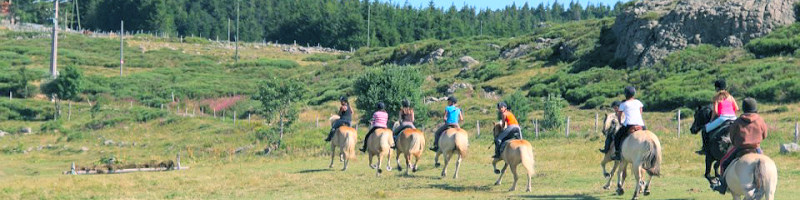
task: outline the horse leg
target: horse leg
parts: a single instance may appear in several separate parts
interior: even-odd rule
[[[713,162],[713,157],[712,159],[710,155],[706,155],[705,162],[705,172],[704,174],[705,178],[710,182],[708,183],[712,183],[713,176],[712,178],[710,175],[710,173]]]
[[[410,163],[411,163],[410,161],[411,159],[411,155],[409,154],[404,154],[406,162],[406,175],[409,175],[409,171],[413,170],[412,169],[412,167]],[[398,162],[398,166],[400,166],[399,164],[399,160]],[[398,168],[399,170],[399,167]]]
[[[334,163],[334,159],[336,154],[335,148],[335,144],[334,146],[332,142],[331,144],[331,161],[329,167],[330,168],[332,168]]]
[[[716,160],[714,163],[713,167],[714,169],[715,177],[718,178],[720,177],[719,170],[719,169],[721,162],[720,160]]]
[[[439,156],[443,153],[441,153],[437,151],[435,157],[435,165],[433,165],[437,168],[440,167],[441,164],[439,162]]]
[[[613,176],[618,169],[619,163],[618,161],[614,161],[613,163],[614,163],[610,172],[605,178],[607,179],[606,182],[606,183],[603,187],[603,189],[609,190],[611,182],[613,178]]]
[[[391,158],[390,160],[392,150],[390,149],[392,148],[387,148],[389,149],[387,155],[386,153],[387,162],[387,166],[386,164],[387,168],[386,167],[387,171],[391,171],[392,170],[391,163]]]
[[[369,165],[372,169],[376,169],[376,167],[377,166],[373,165],[373,160],[374,154],[370,153],[369,153]]]
[[[349,158],[345,158],[343,162],[344,164],[343,163],[344,167],[343,165],[342,171],[345,171],[347,168],[350,161]],[[339,150],[343,152],[342,154],[346,154],[344,153],[346,151],[344,146]],[[350,155],[351,158],[354,155]],[[344,156],[347,157],[346,155]]]
[[[517,168],[518,165],[514,164],[510,164],[510,167],[513,177],[514,180],[512,186],[509,190],[510,191],[514,191],[516,190],[516,186],[518,181],[518,177]]]
[[[462,160],[462,157],[461,153],[459,153],[456,161],[456,166],[455,168],[454,177],[452,178],[456,179],[458,178],[458,174]]]
[[[396,169],[397,167],[398,171],[402,171],[403,169],[401,165],[400,164],[399,157],[401,153],[401,151],[396,151],[396,156],[395,160],[396,160],[397,165]]]
[[[496,170],[498,171],[500,176],[498,178],[495,184],[496,185],[500,185],[502,181],[502,179],[506,170],[508,166],[507,162],[506,164],[505,162],[504,165],[502,169],[503,170]]]
[[[643,170],[641,166],[642,166],[640,162],[635,162],[632,166],[631,165],[632,169],[631,171],[635,174],[634,175],[636,181],[636,185],[633,192],[634,192],[633,195],[632,200],[638,199],[639,192],[643,189],[643,182],[641,178]]]
[[[383,156],[379,154],[377,155],[378,159],[377,164],[376,170],[377,168],[377,172],[376,176],[380,176],[382,172],[381,166],[383,157]]]
[[[449,164],[449,161],[452,155],[452,153],[445,153],[444,156],[444,164],[443,169],[441,175],[441,176],[443,179],[446,175],[446,171]]]
[[[646,196],[650,195],[650,184],[653,176],[652,175],[648,175],[647,181],[646,181],[644,189],[643,195]]]
[[[624,186],[624,181],[626,177],[627,165],[628,165],[627,161],[620,161],[621,165],[619,169],[618,170],[617,193],[619,195],[623,195],[624,193],[623,184]]]
[[[415,159],[412,172],[417,172],[418,168],[418,162],[420,159],[421,154],[420,156],[420,154],[416,154],[414,157]]]

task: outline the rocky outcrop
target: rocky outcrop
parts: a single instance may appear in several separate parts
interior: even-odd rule
[[[434,63],[434,62],[439,60],[442,59],[445,50],[441,48],[438,49],[430,53],[425,57],[420,59],[418,63],[416,64],[425,64]]]
[[[550,48],[556,43],[561,41],[557,39],[543,38],[537,38],[533,43],[529,44],[521,44],[515,47],[503,50],[500,54],[500,57],[504,59],[513,59],[521,57],[526,55],[533,51],[542,49],[546,48]]]
[[[637,2],[617,18],[612,30],[618,39],[617,48],[614,58],[621,59],[628,67],[643,66],[651,66],[663,59],[670,53],[697,44],[709,44],[717,46],[725,46],[740,47],[752,39],[766,35],[777,27],[795,22],[794,3],[799,0],[728,0],[724,1],[716,0],[651,0]]]
[[[481,63],[470,56],[464,56],[459,59],[459,61],[462,66],[461,72],[459,73],[465,73],[471,69],[472,67],[480,64]]]

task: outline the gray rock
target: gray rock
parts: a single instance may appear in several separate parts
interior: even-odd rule
[[[469,83],[454,83],[447,89],[446,94],[449,95],[454,94],[457,90],[464,89],[473,90],[473,85]]]
[[[521,57],[528,54],[530,52],[531,46],[526,44],[522,44],[514,48],[505,50],[506,51],[501,52],[501,57],[505,59],[512,59]]]
[[[445,50],[441,48],[438,49],[430,53],[425,57],[420,59],[418,63],[416,64],[425,64],[434,63],[434,62],[439,60],[443,57]]]
[[[8,135],[8,133],[1,130],[0,131],[0,137],[4,137],[7,133]]]
[[[463,67],[468,68],[469,68],[478,64],[480,64],[481,63],[470,56],[464,56],[460,58],[459,61],[462,65]]]
[[[25,128],[21,128],[19,131],[19,133],[26,135],[31,134],[32,134],[32,128],[30,127],[23,127]]]
[[[615,58],[623,60],[628,67],[643,66],[651,66],[667,57],[669,53],[683,49],[694,44],[709,44],[717,46],[725,46],[740,47],[752,39],[766,35],[777,27],[790,24],[795,22],[795,14],[792,6],[797,0],[785,0],[763,1],[741,0],[713,1],[703,0],[653,0],[649,1],[639,1],[618,16],[611,31],[618,39],[617,48]]]
[[[84,146],[80,148],[81,153],[82,152],[86,152],[89,151],[89,148]]]
[[[116,143],[112,140],[108,139],[109,140],[106,140],[102,143],[107,146],[109,145],[113,145]]]
[[[782,144],[780,149],[780,153],[784,154],[794,152],[800,152],[800,145],[799,145],[796,143],[789,143],[785,144]]]

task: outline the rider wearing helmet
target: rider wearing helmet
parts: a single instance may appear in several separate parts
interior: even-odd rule
[[[712,119],[718,117],[704,126],[706,133],[711,133],[725,122],[731,120],[736,120],[736,112],[739,108],[735,98],[726,90],[726,84],[725,80],[717,80],[714,84],[717,92],[712,101]],[[705,151],[705,139],[701,150],[696,152],[697,153],[702,155]]]
[[[604,144],[604,148],[599,150],[600,152],[605,154],[606,153],[608,152],[612,141],[614,141],[613,138],[614,138],[614,134],[610,134],[606,136],[606,139]],[[621,102],[619,101],[616,101],[612,102],[611,106],[614,111],[615,114],[615,116],[618,111],[619,113],[619,108],[621,104]]]
[[[629,86],[624,89],[626,99],[620,106],[617,112],[617,116],[621,118],[624,114],[624,120],[620,119],[621,123],[622,121],[623,128],[618,131],[615,137],[615,155],[611,158],[614,160],[621,160],[621,144],[626,137],[632,133],[641,130],[646,130],[642,115],[643,111],[643,103],[635,98],[636,91],[633,86]]]
[[[415,117],[414,110],[410,105],[410,101],[406,99],[402,101],[402,107],[399,113],[399,118],[401,122],[400,126],[395,128],[393,135],[394,135],[396,141],[397,134],[407,128],[414,128],[415,130],[414,120],[415,122]]]
[[[350,126],[351,124],[352,117],[354,114],[353,110],[351,108],[347,98],[343,96],[339,98],[339,99],[341,106],[339,107],[338,114],[340,118],[334,122],[333,121],[332,127],[325,141],[328,142],[331,140],[334,133],[339,127],[343,125],[347,125]]]
[[[445,124],[437,129],[435,133],[434,142],[434,147],[429,149],[433,151],[438,151],[439,145],[438,147],[438,142],[442,133],[450,128],[460,128],[459,122],[463,120],[463,115],[459,107],[457,107],[457,99],[453,96],[448,97],[448,105],[445,110],[444,120],[445,118]]]
[[[505,146],[505,141],[512,139],[521,139],[521,129],[517,120],[513,113],[509,110],[507,105],[504,101],[497,104],[497,108],[502,118],[502,122],[505,128],[495,139],[494,143],[495,147],[495,153],[493,157],[496,159],[500,157],[501,151]]]
[[[360,150],[360,151],[365,152],[367,147],[367,143],[368,139],[370,136],[376,129],[381,128],[387,128],[388,117],[388,113],[385,111],[386,107],[384,103],[383,102],[379,102],[376,106],[377,106],[378,111],[374,112],[374,113],[371,120],[372,124],[370,129],[366,135],[364,141],[363,146]]]
[[[746,98],[743,102],[743,114],[737,119],[734,122],[729,129],[729,132],[732,145],[729,149],[725,156],[721,159],[720,172],[723,175],[718,184],[711,187],[724,195],[727,190],[727,186],[724,174],[726,168],[742,152],[755,152],[761,154],[760,144],[767,136],[767,131],[768,129],[763,119],[758,113],[756,100],[752,98]]]

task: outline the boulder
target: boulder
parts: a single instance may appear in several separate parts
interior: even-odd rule
[[[653,65],[667,57],[669,53],[683,49],[691,45],[702,44],[708,44],[719,46],[741,47],[749,41],[767,34],[777,27],[794,23],[795,19],[794,6],[796,0],[783,0],[763,1],[741,0],[711,1],[705,0],[652,0],[648,1],[638,1],[628,8],[617,17],[611,31],[617,38],[617,49],[614,57],[621,60],[629,67],[645,67]]]
[[[473,85],[469,83],[454,83],[447,89],[446,93],[447,95],[451,95],[455,93],[458,90],[463,89],[467,89],[471,91],[473,90]]]
[[[102,143],[107,146],[112,145],[116,144],[115,143],[114,141],[109,139],[110,140],[106,140]]]
[[[426,56],[420,59],[418,63],[416,64],[428,64],[433,63],[439,60],[443,57],[445,50],[441,48],[440,48],[436,50],[432,52],[431,52]]]
[[[470,56],[464,56],[460,58],[459,61],[465,69],[466,68],[470,68],[473,66],[480,64],[481,63]]]
[[[8,135],[8,133],[1,130],[0,131],[0,137],[4,137],[7,133]]]
[[[82,152],[86,152],[89,151],[89,148],[84,146],[80,148],[81,153]]]
[[[796,143],[788,143],[786,144],[782,144],[780,148],[780,152],[781,154],[785,154],[795,152],[800,152],[800,145],[799,145]]]
[[[23,127],[25,128],[21,128],[19,131],[19,133],[26,135],[32,134],[33,132],[32,133],[32,128],[30,127]]]

